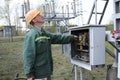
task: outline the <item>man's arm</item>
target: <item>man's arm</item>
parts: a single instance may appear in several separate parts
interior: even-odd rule
[[[61,34],[53,34],[49,33],[51,40],[52,44],[64,44],[71,43],[73,41],[78,39],[78,37],[74,35]]]

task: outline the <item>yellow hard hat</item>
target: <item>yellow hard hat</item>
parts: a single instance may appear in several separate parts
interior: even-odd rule
[[[29,25],[33,18],[35,18],[38,14],[42,15],[42,11],[38,10],[30,10],[25,16],[26,21],[28,25]]]

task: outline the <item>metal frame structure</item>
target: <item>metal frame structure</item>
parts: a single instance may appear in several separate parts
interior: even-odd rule
[[[103,0],[105,3],[104,7],[102,12],[97,12],[97,1],[99,0],[95,0],[93,4],[93,6],[88,20],[87,24],[90,24],[91,19],[94,13],[95,17],[95,24],[101,24],[101,22],[105,13],[105,11],[107,7],[109,0]],[[97,16],[98,14],[101,15],[100,20],[99,18],[99,23],[96,21],[98,20]]]
[[[117,31],[115,38],[115,43],[114,44],[116,48],[115,53],[115,57],[116,55],[115,59],[116,63],[116,66],[117,70],[116,68],[117,72],[117,76],[120,80],[120,64],[119,66],[120,62],[120,30],[119,32],[120,28],[120,0],[115,0],[113,1],[114,7],[114,31]]]
[[[77,4],[75,0],[73,0],[72,4],[71,2],[73,8],[72,12],[68,11],[70,10],[69,7],[70,7],[69,4],[65,6],[60,7],[62,8],[62,12],[57,12],[55,8],[56,6],[55,2],[56,1],[52,0],[51,1],[46,3],[43,7],[44,17],[45,21],[50,22],[55,21],[57,25],[57,31],[56,29],[57,33],[61,33],[61,26],[65,25],[63,26],[65,26],[65,31],[67,31],[68,30],[69,22],[70,19],[73,19],[79,16],[80,15],[77,11],[76,7],[80,7],[78,6],[77,5]],[[50,7],[52,3],[52,5],[51,9]],[[46,11],[47,9],[48,7],[48,11]]]
[[[69,4],[61,7],[61,11],[63,12],[57,12],[55,8],[57,7],[55,1],[53,0],[45,0],[45,5],[44,3],[41,7],[41,11],[42,10],[44,15],[42,16],[44,16],[44,20],[49,23],[54,21],[55,23],[56,21],[57,27],[57,31],[56,29],[57,33],[61,33],[61,24],[63,26],[64,24],[66,31],[68,28],[69,24],[69,20],[72,19],[73,19],[79,16],[80,15],[82,15],[78,12],[80,11],[77,11],[77,6],[79,9],[80,5],[76,4],[79,3],[74,0],[72,0],[74,1],[70,3],[71,5],[70,7]],[[24,22],[26,20],[24,19],[25,17],[25,13],[27,13],[30,9],[30,1],[28,0],[26,1],[24,0],[24,4],[22,6],[22,15],[23,16],[19,17],[23,19]],[[72,5],[73,10],[72,11],[68,11],[71,9],[69,9]]]
[[[114,58],[114,63],[112,64],[106,64],[107,69],[106,72],[107,72],[106,76],[106,80],[110,80],[112,77],[109,76],[111,75],[110,71],[113,67],[115,71],[115,75],[113,79],[113,80],[117,80],[120,79],[120,64],[119,66],[120,62],[120,0],[115,0],[113,1],[114,7],[113,5],[114,9],[114,30],[115,38],[112,38],[111,33],[109,35],[106,31],[106,42],[107,40],[109,44],[114,47],[115,52],[114,53],[106,47],[106,51],[110,56]],[[97,1],[99,0],[95,0],[93,4],[93,7],[89,17],[87,25],[88,24],[90,24],[91,19],[92,21],[92,16],[95,15],[95,24],[98,25],[96,24],[100,25],[104,15],[106,9],[108,4],[109,0],[102,0],[107,2],[105,4],[102,12],[97,12]],[[75,80],[78,80],[78,76],[77,78],[78,73],[77,72],[77,68],[78,64],[76,65],[75,63],[74,67],[75,71]],[[82,80],[82,67],[80,67],[80,80]],[[100,19],[99,20],[98,22],[97,19],[98,21],[98,17],[96,16],[101,15]]]

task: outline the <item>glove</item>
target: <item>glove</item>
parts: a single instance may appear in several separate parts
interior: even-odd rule
[[[78,36],[74,35],[73,35],[74,37],[74,41],[78,41],[79,40]]]

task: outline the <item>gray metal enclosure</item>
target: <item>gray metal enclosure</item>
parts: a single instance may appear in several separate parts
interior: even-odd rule
[[[105,26],[103,25],[85,25],[87,26],[78,27],[74,27],[69,29],[69,32],[70,34],[79,36],[79,40],[70,44],[64,45],[63,46],[63,53],[71,58],[71,63],[79,66],[80,67],[90,70],[91,70],[95,67],[100,65],[100,66],[105,64]]]
[[[120,0],[113,0],[114,8],[114,24],[115,38],[115,42],[116,40],[115,44],[118,49],[120,49],[120,45],[119,47],[120,43],[119,40],[120,42]],[[116,59],[115,57],[116,61],[117,65],[116,65],[118,69],[117,70],[117,76],[120,80],[120,55],[119,51],[115,51],[115,53]]]
[[[15,26],[4,26],[3,32],[3,36],[6,37],[11,36],[15,36],[16,32]]]

